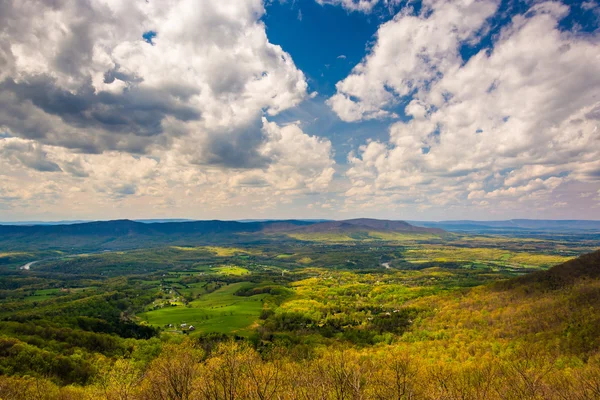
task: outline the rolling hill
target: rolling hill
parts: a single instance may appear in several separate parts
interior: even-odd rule
[[[348,220],[323,222],[295,228],[294,233],[343,233],[367,231],[388,232],[398,232],[429,234],[442,234],[446,232],[442,229],[436,228],[417,227],[406,222],[402,221],[382,220],[361,218],[363,219],[352,219]]]
[[[412,224],[421,227],[440,228],[448,231],[489,233],[500,232],[525,232],[529,231],[546,232],[588,232],[593,233],[600,232],[600,221],[594,220],[546,220],[524,219],[512,219],[510,220],[484,221],[462,220],[440,221],[407,221]]]
[[[561,264],[556,265],[545,271],[538,271],[506,281],[498,283],[498,287],[509,288],[524,287],[528,290],[548,291],[561,289],[591,280],[596,281],[600,279],[600,249],[591,253],[584,254],[574,259]]]
[[[16,249],[33,246],[42,249],[113,250],[131,248],[148,245],[181,244],[231,243],[235,242],[254,243],[258,241],[273,240],[272,234],[350,233],[359,232],[401,232],[423,234],[443,234],[443,229],[416,227],[402,221],[377,220],[373,219],[354,219],[343,221],[329,221],[325,222],[293,220],[281,220],[246,222],[213,220],[209,221],[168,222],[152,223],[127,220],[102,221],[57,225],[0,225],[0,246],[6,249]],[[286,240],[293,240],[290,236]]]

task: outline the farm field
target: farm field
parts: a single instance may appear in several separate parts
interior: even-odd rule
[[[508,251],[500,249],[480,248],[459,248],[436,246],[424,246],[416,249],[410,249],[405,252],[406,261],[424,260],[436,262],[461,261],[476,262],[494,261],[508,266],[523,267],[547,267],[567,261],[575,257],[551,254],[538,254],[526,252],[520,252]]]
[[[29,302],[38,301],[42,301],[47,300],[60,293],[60,289],[42,289],[40,290],[34,291],[31,295],[26,298],[25,300]]]
[[[180,303],[173,306],[166,306],[159,309],[146,312],[138,315],[141,319],[151,325],[159,327],[166,327],[166,331],[176,332],[181,330],[181,324],[193,325],[197,332],[235,333],[241,335],[249,333],[248,329],[258,318],[263,306],[263,299],[268,295],[263,294],[247,297],[236,296],[235,292],[242,288],[252,286],[246,283],[234,283],[221,287],[213,292],[201,295],[198,299],[184,305]]]

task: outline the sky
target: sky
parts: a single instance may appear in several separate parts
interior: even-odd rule
[[[600,6],[597,1],[441,0],[59,0],[0,0],[0,221],[144,218],[236,219],[251,218],[317,218],[340,219],[359,217],[418,220],[541,218],[545,219],[600,219]]]

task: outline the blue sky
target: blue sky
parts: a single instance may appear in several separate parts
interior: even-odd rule
[[[372,0],[272,0],[109,2],[102,0],[60,5],[53,13],[14,0],[0,18],[0,36],[9,45],[0,58],[0,220],[147,218],[345,218],[359,216],[404,219],[600,218],[600,32],[600,9],[596,1],[566,1],[430,0],[426,1]]]
[[[384,7],[380,7],[371,14],[366,14],[359,12],[350,12],[338,6],[320,5],[313,1],[294,1],[284,2],[274,1],[266,5],[266,13],[262,18],[266,25],[266,30],[270,41],[281,46],[292,55],[295,63],[306,74],[310,91],[317,91],[326,97],[335,94],[335,83],[345,78],[356,64],[360,62],[374,41],[374,36],[380,23],[385,22],[394,16]]]
[[[372,120],[359,124],[349,124],[342,121],[324,104],[327,98],[335,93],[335,84],[347,76],[355,65],[361,61],[375,41],[374,36],[379,25],[394,17],[393,9],[400,9],[397,5],[391,10],[380,3],[371,13],[353,12],[338,6],[328,5],[321,5],[313,1],[293,1],[284,2],[274,1],[266,5],[266,13],[263,18],[270,42],[281,46],[292,55],[295,63],[306,75],[310,92],[318,92],[316,99],[310,99],[293,109],[285,111],[275,119],[280,123],[301,120],[306,133],[326,137],[334,143],[336,163],[345,163],[348,152],[355,149],[367,139],[382,139],[388,136],[387,129],[389,121]]]

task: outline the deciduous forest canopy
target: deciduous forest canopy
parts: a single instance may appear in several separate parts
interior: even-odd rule
[[[596,251],[600,230],[549,230],[547,222],[539,222],[538,230],[518,228],[489,233],[489,226],[465,233],[460,223],[454,231],[420,227],[401,221],[360,219],[345,221],[281,221],[237,222],[215,221],[143,223],[120,221],[38,226],[1,226],[0,285],[0,397],[10,399],[52,398],[129,399],[314,399],[466,398],[505,399],[540,398],[597,398],[600,378],[600,316],[595,311],[600,305],[600,253]]]

